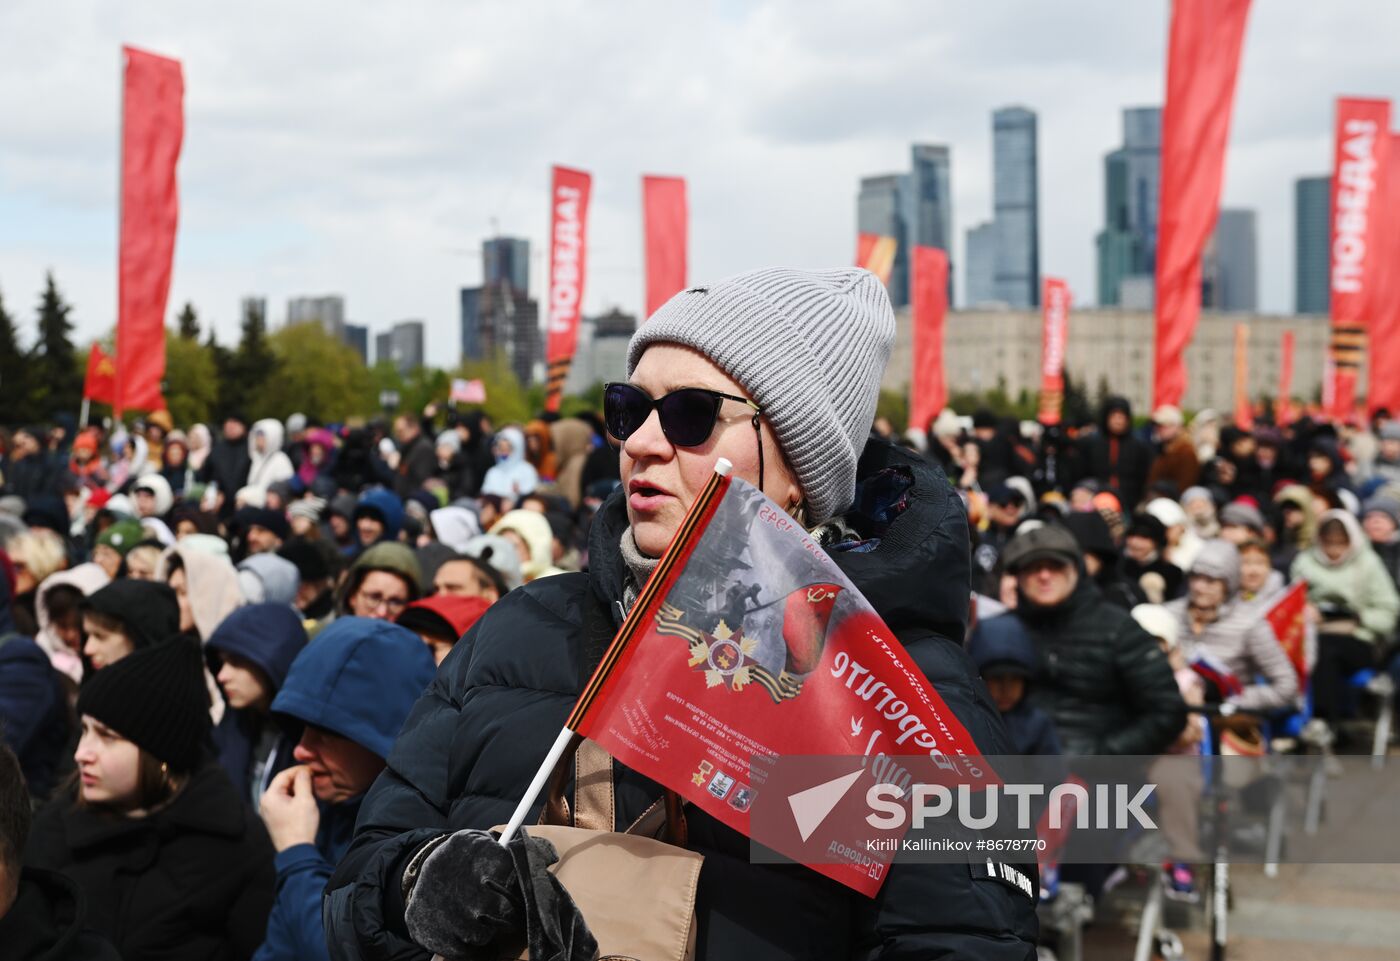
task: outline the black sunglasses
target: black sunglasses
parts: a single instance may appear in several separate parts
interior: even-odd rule
[[[604,418],[608,432],[620,441],[625,441],[646,422],[653,410],[657,412],[663,434],[670,443],[679,447],[696,447],[705,443],[713,432],[723,402],[729,400],[744,404],[752,410],[752,424],[758,437],[760,490],[762,486],[763,464],[763,450],[760,426],[761,407],[747,398],[699,387],[681,388],[654,399],[638,387],[625,383],[607,383],[604,389]]]

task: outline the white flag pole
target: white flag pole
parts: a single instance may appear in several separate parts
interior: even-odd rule
[[[576,732],[566,726],[562,728],[554,743],[535,775],[499,838],[499,844],[505,847],[520,828],[548,778]],[[714,471],[722,477],[728,477],[732,469],[732,464],[728,459],[718,458]]]

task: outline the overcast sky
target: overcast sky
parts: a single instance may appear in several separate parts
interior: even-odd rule
[[[532,287],[542,293],[549,166],[562,162],[594,173],[585,310],[638,309],[643,297],[639,175],[680,174],[690,182],[692,282],[775,262],[811,266],[849,263],[854,249],[855,194],[861,175],[905,170],[911,141],[952,144],[957,284],[961,297],[963,231],[990,216],[990,110],[1017,102],[1040,114],[1041,272],[1066,277],[1082,302],[1095,296],[1093,238],[1102,221],[1102,156],[1121,140],[1121,107],[1161,103],[1168,10],[1166,0],[979,0],[975,2],[790,0],[661,3],[596,1],[363,3],[322,0],[204,4],[8,0],[0,6],[0,294],[29,334],[44,270],[53,268],[84,340],[109,330],[115,318],[120,46],[126,42],[184,61],[187,134],[179,170],[182,209],[169,313],[188,299],[226,342],[236,337],[240,297],[264,294],[273,324],[281,324],[289,295],[341,292],[350,319],[376,331],[404,318],[426,320],[430,362],[451,366],[458,354],[457,289],[480,281],[480,242],[497,231],[533,241]],[[1261,301],[1267,311],[1292,310],[1293,180],[1329,169],[1332,98],[1342,93],[1400,98],[1400,4],[1386,0],[1255,0],[1244,52],[1223,202],[1258,210]]]

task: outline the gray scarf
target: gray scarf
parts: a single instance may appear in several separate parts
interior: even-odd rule
[[[659,558],[652,558],[643,554],[637,546],[630,525],[622,534],[620,540],[621,556],[631,575],[623,587],[623,603],[625,608],[630,611],[638,596],[642,587],[659,564]]]

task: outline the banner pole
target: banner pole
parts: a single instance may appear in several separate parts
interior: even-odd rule
[[[89,413],[90,409],[90,398],[84,397],[81,404],[79,423],[80,428],[86,428],[88,424]]]

